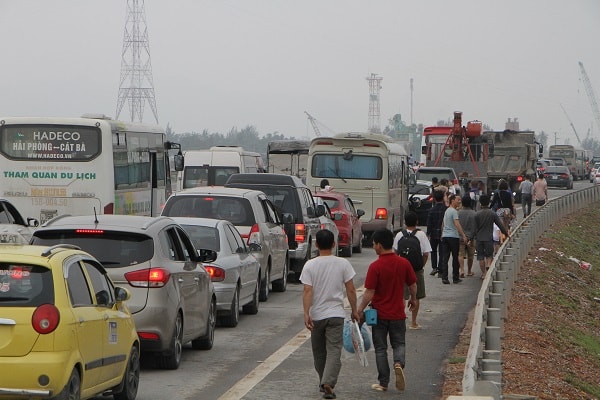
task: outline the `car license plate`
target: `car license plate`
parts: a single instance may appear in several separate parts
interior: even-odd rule
[[[552,175],[552,179],[558,179],[558,176],[556,175]]]

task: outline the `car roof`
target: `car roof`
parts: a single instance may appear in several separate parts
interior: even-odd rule
[[[318,192],[313,192],[313,196],[320,197],[329,197],[343,199],[349,197],[347,194],[341,192],[331,191],[316,191]]]
[[[199,187],[184,189],[173,194],[172,196],[199,195],[204,195],[208,194],[213,195],[225,195],[239,197],[246,197],[246,196],[262,194],[262,191],[242,188],[236,188],[224,187],[218,186],[220,187]]]
[[[306,186],[301,179],[293,175],[266,173],[239,173],[230,175],[225,185],[240,183],[253,184],[286,185],[301,187],[306,187]]]
[[[563,166],[551,165],[553,166],[548,166],[546,169],[546,171],[557,170],[561,170],[565,171],[565,170],[570,172],[569,168],[567,166]]]
[[[226,220],[215,219],[209,218],[185,217],[171,217],[177,224],[184,225],[195,225],[208,227],[215,228],[220,224],[228,224],[226,223],[232,224]]]
[[[162,216],[156,217],[144,216],[122,215],[105,214],[101,215],[96,215],[76,216],[64,215],[56,217],[43,224],[36,232],[42,230],[59,228],[66,229],[82,228],[89,229],[97,229],[114,230],[144,233],[151,229],[162,229],[163,226],[176,223],[169,217]]]
[[[0,253],[4,261],[14,262],[17,261],[26,264],[33,264],[45,266],[49,268],[50,259],[57,255],[66,258],[74,253],[84,255],[90,259],[96,259],[76,246],[61,244],[49,246],[43,245],[31,245],[27,244],[21,245],[16,245],[0,244]]]

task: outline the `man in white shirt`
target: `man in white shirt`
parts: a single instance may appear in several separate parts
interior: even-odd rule
[[[333,389],[336,385],[341,367],[341,353],[343,342],[343,329],[345,314],[343,301],[345,289],[352,312],[351,317],[353,321],[360,321],[361,316],[357,313],[357,297],[353,279],[355,272],[349,261],[331,254],[335,241],[332,231],[323,229],[316,233],[316,244],[319,250],[319,256],[306,262],[301,273],[300,280],[303,284],[303,304],[305,325],[311,332],[311,342],[315,368],[319,376],[319,385],[325,399],[336,399]]]
[[[405,220],[406,230],[409,234],[416,230],[415,236],[419,239],[423,261],[423,267],[425,266],[428,260],[430,252],[433,250],[425,232],[417,228],[417,224],[418,218],[416,212],[410,211],[405,214]],[[424,269],[421,268],[415,272],[417,279],[417,292],[415,305],[411,310],[411,322],[407,329],[419,329],[423,328],[417,323],[417,317],[421,299],[426,297],[424,275]],[[393,248],[395,252],[397,252],[398,246],[398,242],[403,235],[403,232],[400,232],[395,235]],[[405,300],[408,300],[408,290],[404,290]]]

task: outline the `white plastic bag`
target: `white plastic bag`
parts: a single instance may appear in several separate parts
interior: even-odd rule
[[[368,366],[368,361],[366,355],[367,348],[363,336],[365,333],[368,337],[367,343],[370,349],[371,343],[371,338],[366,325],[363,325],[362,330],[359,326],[357,322],[353,322],[350,320],[346,320],[344,324],[343,339],[343,346],[346,351],[355,354],[356,358],[362,366]]]

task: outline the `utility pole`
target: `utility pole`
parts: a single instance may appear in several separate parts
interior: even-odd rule
[[[410,106],[410,121],[411,127],[413,124],[413,78],[410,78],[410,91],[411,95]]]
[[[369,84],[369,102],[368,125],[368,131],[372,133],[380,133],[380,108],[379,93],[381,88],[381,82],[383,78],[376,75],[378,74],[371,73],[370,77],[366,78]]]
[[[130,122],[142,122],[145,103],[148,102],[157,124],[158,118],[153,81],[148,35],[145,14],[144,0],[127,0],[127,13],[122,52],[121,70],[116,115],[117,120],[126,101],[127,102],[130,115]]]

